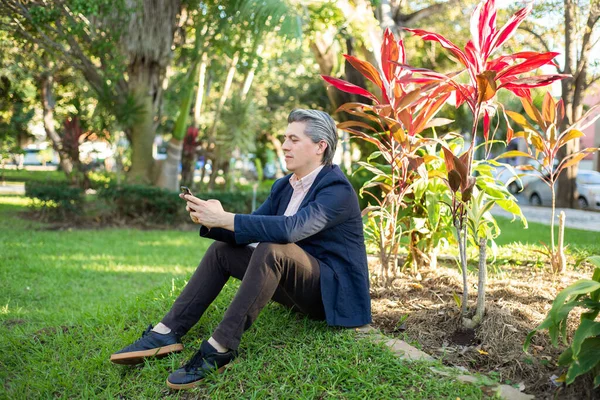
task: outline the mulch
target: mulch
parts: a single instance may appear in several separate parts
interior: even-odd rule
[[[373,325],[389,335],[401,338],[414,345],[448,365],[466,368],[470,371],[484,374],[501,382],[524,387],[524,392],[542,399],[600,399],[600,390],[593,391],[590,378],[578,378],[569,388],[555,380],[567,371],[555,364],[564,347],[554,348],[546,331],[534,336],[529,353],[525,353],[522,347],[528,333],[543,321],[557,293],[577,280],[591,278],[591,266],[585,264],[560,276],[553,274],[548,267],[501,265],[499,274],[489,274],[486,295],[486,315],[481,324],[473,330],[462,329],[460,310],[453,296],[462,296],[462,278],[454,263],[443,263],[436,269],[420,269],[418,274],[398,273],[390,286],[384,287],[378,283],[380,267],[379,260],[370,259],[372,285],[371,290],[373,314]],[[477,277],[474,273],[469,279],[469,308],[475,310]],[[578,324],[578,313],[575,309],[570,318],[568,330],[571,336]],[[531,259],[536,259],[540,256],[532,254]]]

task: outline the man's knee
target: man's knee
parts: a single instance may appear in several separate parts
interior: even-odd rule
[[[253,259],[259,262],[253,263],[262,266],[266,266],[272,269],[280,268],[281,264],[279,261],[283,259],[286,253],[290,246],[293,246],[293,244],[283,244],[267,242],[260,242],[253,254]]]
[[[225,262],[227,257],[231,253],[234,248],[234,246],[225,242],[215,241],[209,247],[202,258],[202,260],[207,259],[211,261],[217,261],[218,264],[228,264]]]
[[[218,254],[233,248],[233,245],[223,242],[218,241],[214,241],[209,247],[206,252],[205,255],[210,254]]]
[[[290,244],[283,244],[268,242],[262,242],[257,245],[255,252],[256,253],[264,255],[276,255],[282,253],[284,253],[286,248]]]

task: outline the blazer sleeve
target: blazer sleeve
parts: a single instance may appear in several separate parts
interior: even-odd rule
[[[234,232],[221,228],[208,228],[202,225],[200,226],[199,236],[219,241],[228,243],[233,245],[237,244],[236,239]],[[268,215],[272,214],[273,205],[272,204],[272,191],[268,198],[250,215]]]
[[[311,236],[321,231],[340,224],[349,218],[351,211],[351,200],[355,194],[353,189],[348,183],[341,181],[336,181],[318,190],[315,199],[311,201],[294,215],[290,216],[264,215],[235,215],[235,240],[237,244],[259,242],[288,243],[294,243]]]

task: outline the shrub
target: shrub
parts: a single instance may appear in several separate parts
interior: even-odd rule
[[[117,217],[128,219],[138,219],[151,220],[148,222],[161,223],[174,223],[177,219],[178,215],[183,215],[182,210],[182,201],[175,192],[155,187],[142,185],[108,185],[98,190],[98,196],[114,206]]]
[[[587,259],[596,267],[591,280],[582,279],[567,287],[558,294],[546,319],[528,335],[524,345],[524,350],[527,351],[532,337],[538,330],[547,329],[553,345],[557,348],[560,335],[567,346],[567,322],[569,314],[575,307],[582,307],[585,311],[581,314],[580,323],[574,334],[570,346],[559,356],[558,365],[568,367],[565,377],[566,384],[570,384],[580,375],[591,373],[594,378],[594,387],[600,386],[600,321],[595,320],[600,312],[600,256],[594,256]]]
[[[185,211],[184,202],[179,198],[178,193],[154,187],[141,185],[108,185],[98,190],[98,196],[114,206],[117,217],[128,219],[144,219],[156,223],[169,224],[188,219]],[[252,190],[241,192],[225,192],[219,191],[196,194],[203,199],[216,199],[220,201],[226,211],[237,213],[251,213]],[[258,191],[257,196],[257,204],[262,203],[268,197],[269,191]]]
[[[84,194],[83,188],[68,186],[66,182],[50,181],[43,182],[41,181],[31,180],[26,182],[25,188],[26,190],[26,196],[34,199],[33,207],[40,209],[43,217],[47,217],[51,219],[57,219],[79,215],[83,212]]]

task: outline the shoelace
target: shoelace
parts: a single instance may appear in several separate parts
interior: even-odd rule
[[[141,340],[151,332],[153,327],[154,326],[150,325],[146,329],[142,334],[141,337],[134,343],[138,343]]]
[[[184,365],[184,369],[188,372],[200,366],[204,357],[204,355],[201,350],[198,350],[190,360]]]

